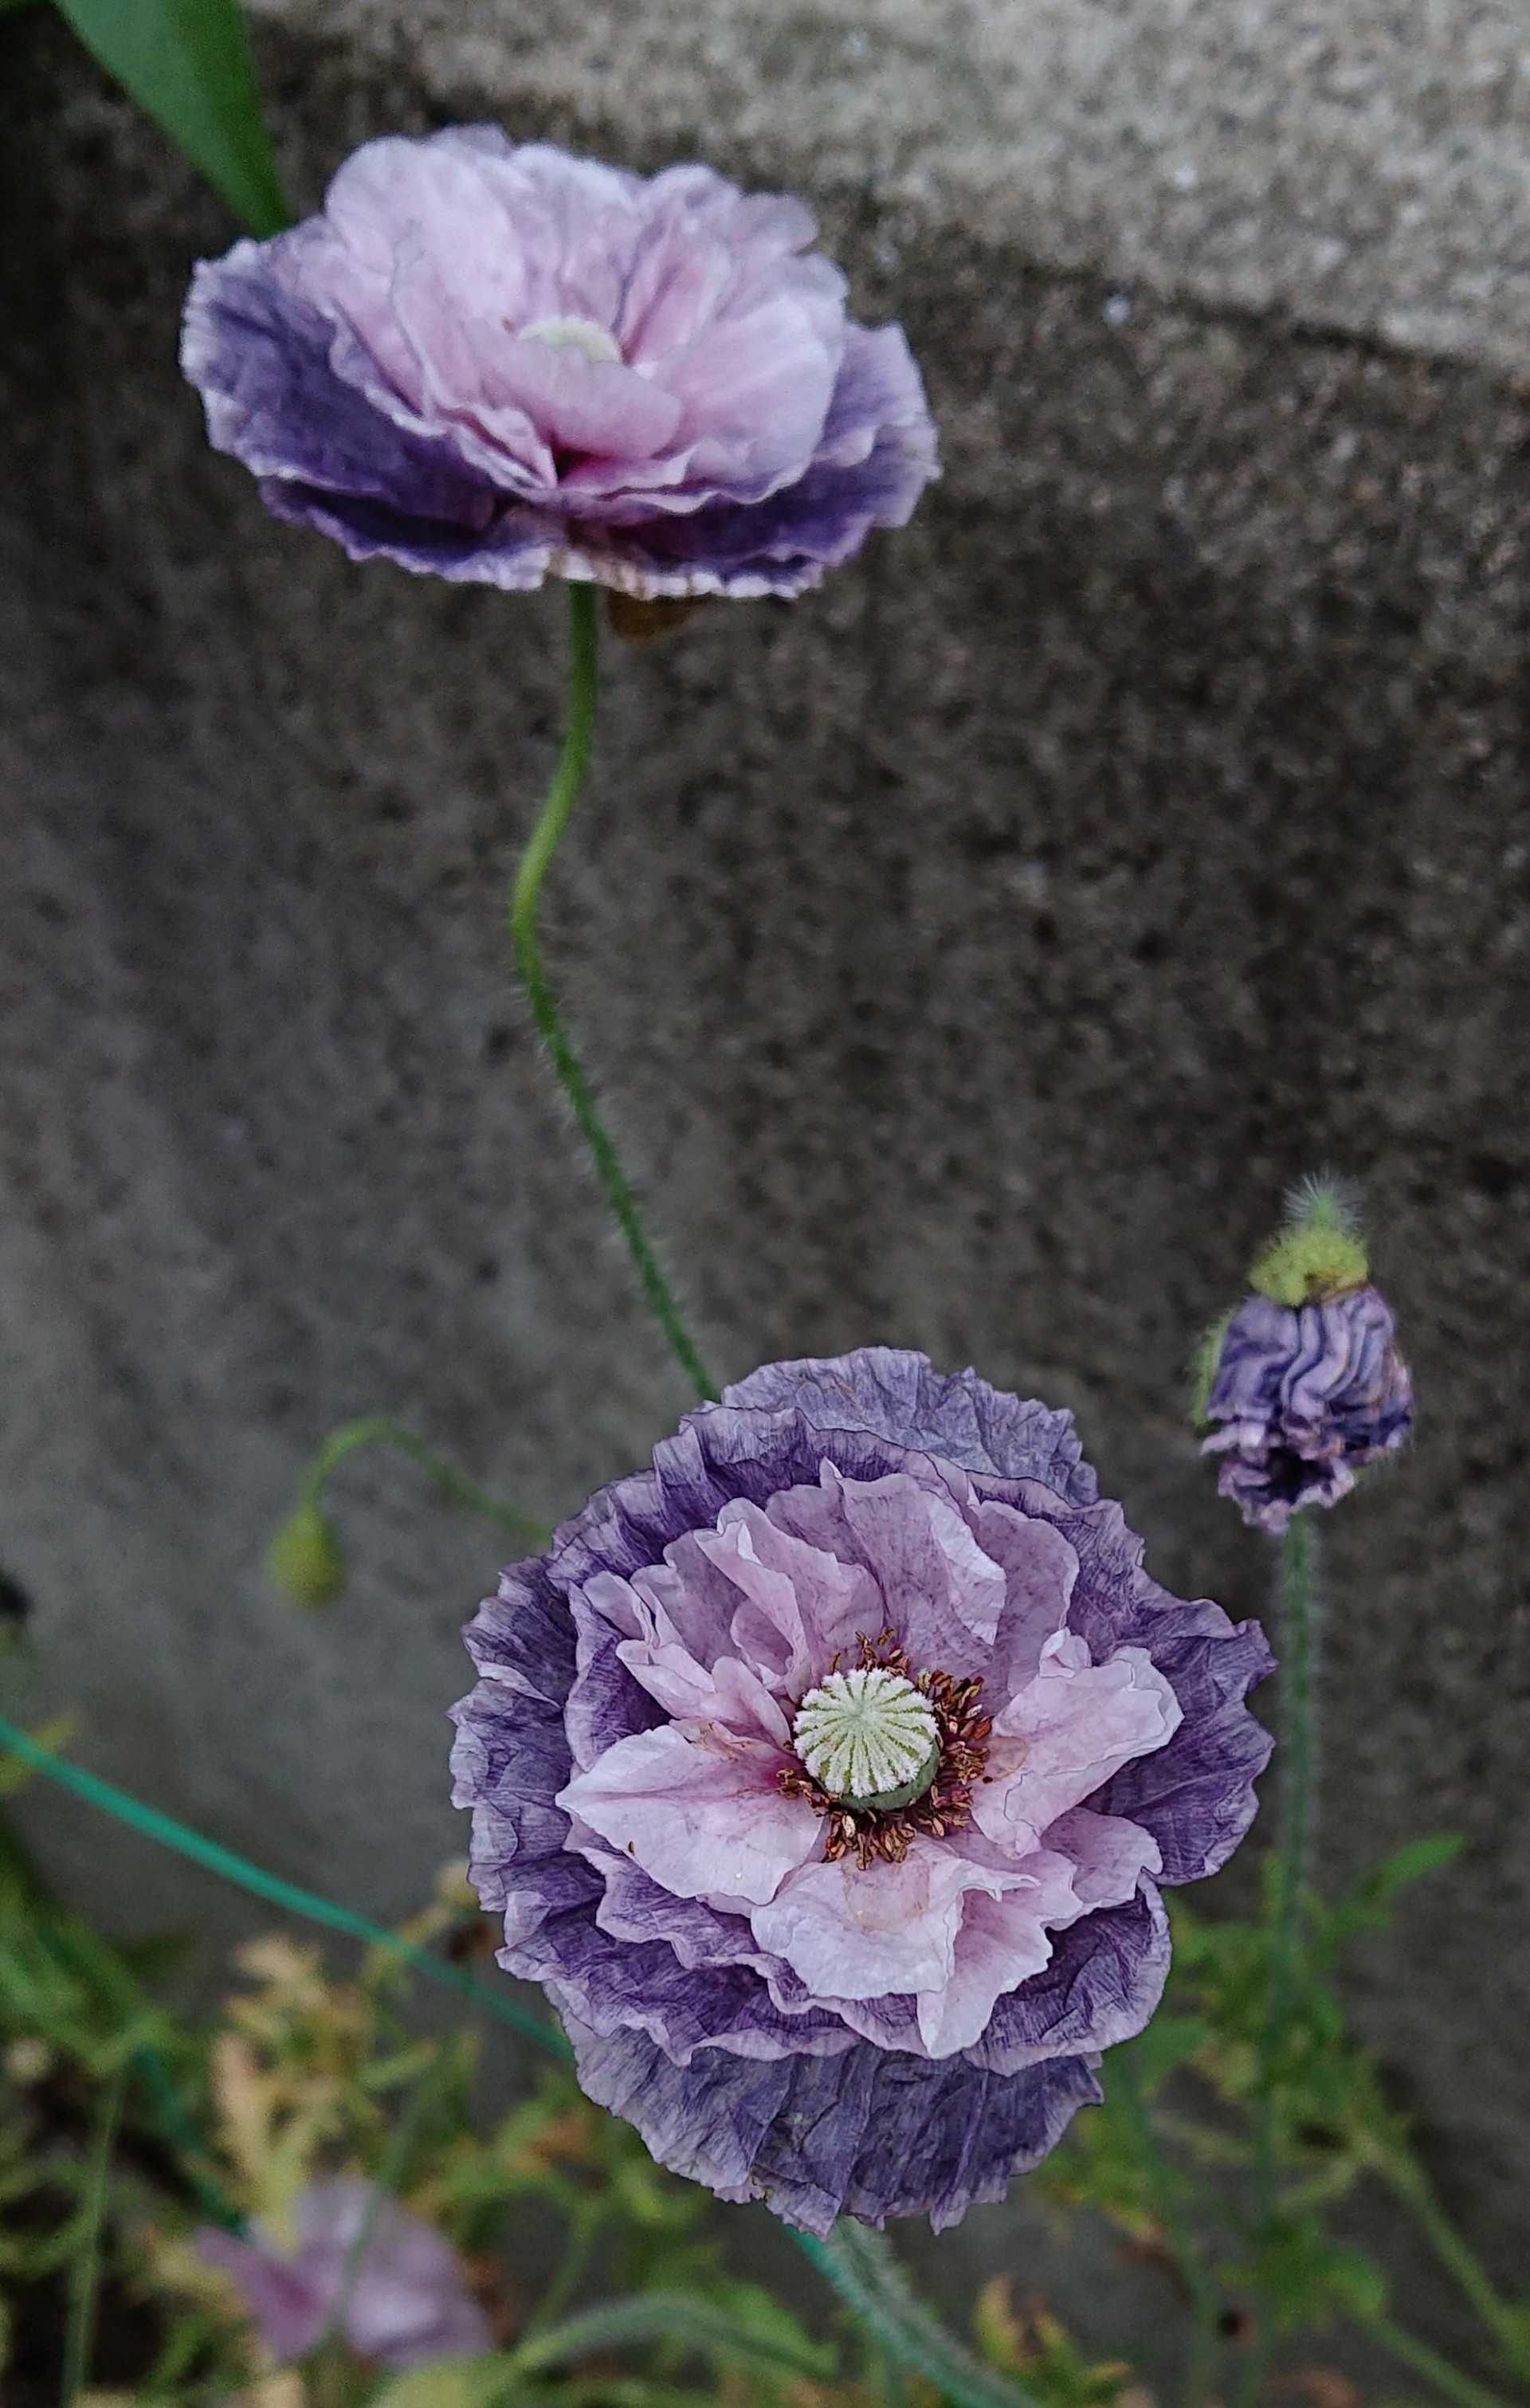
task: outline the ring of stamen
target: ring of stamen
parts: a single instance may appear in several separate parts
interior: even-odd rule
[[[832,1672],[802,1700],[792,1733],[798,1759],[828,1797],[865,1810],[908,1805],[933,1784],[940,1758],[939,1730],[933,1708],[911,1681],[887,1667],[876,1666]]]
[[[983,1774],[992,1721],[981,1710],[982,1680],[974,1676],[959,1678],[932,1666],[914,1674],[908,1653],[890,1625],[875,1638],[857,1634],[860,1670],[891,1672],[929,1703],[937,1728],[936,1770],[926,1786],[916,1781],[908,1804],[894,1802],[897,1797],[853,1800],[832,1796],[800,1758],[777,1770],[776,1785],[782,1795],[806,1801],[825,1817],[824,1861],[833,1863],[852,1853],[862,1871],[878,1863],[902,1863],[915,1841],[939,1840],[969,1824],[973,1785]],[[841,1670],[836,1656],[828,1678]]]

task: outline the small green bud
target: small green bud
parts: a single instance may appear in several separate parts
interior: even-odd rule
[[[1325,1175],[1302,1181],[1288,1197],[1285,1225],[1250,1269],[1251,1288],[1287,1309],[1325,1301],[1366,1284],[1370,1268],[1353,1195],[1342,1182]]]
[[[291,1602],[312,1610],[332,1605],[343,1593],[348,1580],[348,1562],[338,1538],[318,1506],[308,1501],[300,1503],[274,1537],[267,1552],[266,1566],[275,1586]]]

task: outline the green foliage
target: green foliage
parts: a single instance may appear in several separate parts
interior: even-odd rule
[[[274,1935],[237,1951],[238,1984],[214,2020],[198,2028],[148,1992],[141,1972],[169,1952],[118,1950],[46,1896],[18,1850],[0,1835],[0,2333],[40,2316],[50,2283],[72,2298],[65,2387],[84,2394],[98,2301],[108,2310],[128,2292],[152,2304],[160,2337],[136,2397],[168,2407],[243,2393],[257,2368],[236,2294],[194,2258],[188,2238],[209,2214],[259,2217],[279,2230],[302,2187],[335,2170],[370,2177],[439,2229],[482,2276],[508,2345],[487,2358],[381,2381],[333,2345],[273,2408],[356,2408],[381,2396],[394,2408],[479,2408],[479,2402],[555,2401],[572,2408],[588,2378],[591,2408],[698,2408],[708,2400],[813,2408],[822,2382],[841,2408],[857,2395],[840,2383],[836,2350],[808,2335],[784,2302],[724,2267],[704,2228],[708,2196],[658,2170],[635,2132],[592,2107],[565,2070],[550,2070],[496,2120],[475,2114],[479,2047],[472,2029],[423,2038],[409,2017],[408,1966],[395,1950],[374,1949],[354,1979],[336,1978],[314,1948]],[[564,2259],[540,2300],[519,2299],[508,2270],[524,2234],[563,2224]],[[432,1904],[404,1929],[416,1947],[469,1928],[459,1870],[450,1868]],[[577,2305],[597,2243],[620,2294],[596,2309]],[[155,2159],[155,2180],[136,2170],[147,2146]]]
[[[1024,2377],[1027,2388],[1044,2408],[1112,2408],[1133,2378],[1133,2369],[1123,2360],[1090,2361],[1058,2318],[1037,2298],[1029,2301],[1022,2315],[1012,2307],[1010,2278],[1000,2275],[989,2283],[979,2297],[974,2322],[979,2348],[992,2365]]]
[[[420,1915],[368,1948],[352,1978],[338,1976],[313,1945],[272,1936],[237,1952],[238,1983],[215,2019],[199,2025],[170,2010],[161,1989],[179,1953],[172,1942],[117,1948],[47,1896],[29,1861],[0,1831],[0,2332],[17,2329],[51,2283],[74,2338],[69,2381],[84,2386],[95,2315],[130,2295],[151,2305],[158,2339],[136,2397],[169,2408],[245,2393],[260,2367],[236,2298],[187,2246],[198,2221],[259,2216],[279,2229],[307,2183],[332,2171],[365,2176],[436,2227],[479,2275],[502,2344],[488,2358],[382,2380],[332,2344],[269,2408],[699,2408],[704,2400],[770,2408],[1110,2408],[1135,2386],[1124,2362],[1093,2360],[1038,2299],[1018,2313],[1000,2286],[979,2300],[977,2355],[954,2341],[913,2292],[883,2242],[850,2224],[808,2251],[889,2358],[869,2357],[863,2384],[774,2296],[722,2262],[707,2194],[658,2169],[631,2128],[592,2107],[564,2064],[550,2065],[495,2118],[478,2111],[479,2033],[471,2027],[426,2038],[411,2015],[411,1974],[428,1961],[475,1987],[464,1953],[481,1944],[482,1925],[455,1866]],[[1329,2214],[1362,2181],[1381,2182],[1408,2208],[1482,2317],[1504,2366],[1530,2379],[1527,2303],[1502,2300],[1439,2210],[1374,2064],[1348,2029],[1337,1987],[1346,1947],[1387,1923],[1412,1884],[1450,1865],[1460,1842],[1434,1838],[1403,1848],[1333,1905],[1303,1899],[1277,2047],[1267,2030],[1279,1942],[1275,1921],[1215,1920],[1174,1903],[1175,1961],[1165,2002],[1146,2031],[1107,2059],[1104,2106],[1083,2115],[1032,2184],[1058,2206],[1099,2212],[1168,2274],[1192,2309],[1191,2395],[1214,2388],[1224,2317],[1254,2309],[1261,2332],[1316,2333],[1337,2317],[1361,2324],[1460,2408],[1502,2404],[1390,2321],[1384,2271],[1330,2229]],[[539,2298],[526,2299],[510,2274],[523,2234],[557,2228],[563,2248]],[[1274,2152],[1275,2210],[1251,2214],[1251,2165],[1262,2147]],[[121,2108],[120,2146],[102,2149]]]
[[[1228,2280],[1243,2283],[1259,2292],[1280,2329],[1322,2330],[1340,2313],[1366,2323],[1385,2315],[1388,2286],[1383,2272],[1361,2251],[1333,2239],[1316,2214],[1281,2221],[1259,2249],[1224,2268]]]
[[[269,236],[290,222],[263,120],[245,23],[237,0],[57,0],[58,6],[84,44],[220,191],[236,215],[257,235]]]

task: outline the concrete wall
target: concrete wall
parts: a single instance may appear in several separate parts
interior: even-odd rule
[[[1172,1584],[1258,1610],[1267,1555],[1215,1498],[1178,1415],[1180,1367],[1297,1171],[1329,1162],[1365,1177],[1423,1402],[1416,1455],[1333,1520],[1323,1872],[1337,1884],[1421,1830],[1463,1828],[1472,1846],[1357,1971],[1353,1999],[1475,2236],[1506,2272],[1524,2262],[1527,1605],[1523,1480],[1527,1304],[1525,671],[1530,211],[1516,9],[1048,5],[682,6],[265,0],[259,50],[292,188],[306,202],[363,135],[480,113],[648,165],[699,150],[743,179],[810,190],[865,315],[905,319],[943,425],[947,472],[912,525],[797,607],[716,606],[668,645],[610,657],[600,760],[550,896],[549,955],[713,1363],[728,1377],[768,1356],[890,1339],[1077,1407],[1092,1453]],[[7,482],[0,516],[0,1568],[32,1598],[33,1668],[0,1667],[12,1703],[71,1705],[84,1758],[287,1873],[391,1914],[462,1840],[444,1800],[443,1710],[465,1680],[455,1629],[494,1568],[493,1534],[442,1515],[406,1469],[372,1462],[345,1480],[355,1584],[328,1619],[303,1619],[266,1593],[259,1556],[309,1444],[339,1417],[390,1408],[550,1515],[639,1457],[684,1403],[530,1042],[497,916],[557,732],[562,596],[514,600],[366,569],[265,518],[244,473],[208,454],[173,354],[188,265],[232,236],[220,208],[37,10],[0,23]],[[58,1880],[120,1925],[242,1923],[239,1902],[64,1803],[34,1796],[27,1827]],[[1016,2225],[975,2216],[947,2265],[1007,2262]]]

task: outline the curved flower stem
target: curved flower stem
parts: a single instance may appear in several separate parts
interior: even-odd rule
[[[1357,2327],[1434,2387],[1444,2398],[1456,2403],[1458,2408],[1509,2408],[1501,2397],[1463,2373],[1442,2355],[1386,2316],[1366,2316]]]
[[[1279,2217],[1279,2110],[1276,2094],[1300,1976],[1305,1901],[1309,1884],[1317,1800],[1317,1661],[1321,1625],[1320,1546],[1311,1513],[1293,1513],[1280,1541],[1277,1578],[1277,1623],[1280,1645],[1280,1737],[1281,1745],[1280,1819],[1267,1920],[1268,1963],[1265,2014],[1260,2037],[1255,2154],[1257,2211],[1262,2239],[1269,2241]],[[1266,2312],[1249,2357],[1237,2394],[1240,2408],[1255,2401],[1269,2365],[1272,2335]]]
[[[1178,2174],[1164,2152],[1138,2080],[1136,2064],[1128,2047],[1115,2051],[1109,2064],[1134,2131],[1142,2165],[1152,2186],[1156,2214],[1194,2312],[1194,2325],[1185,2379],[1184,2408],[1199,2408],[1216,2376],[1222,2300],[1215,2281],[1203,2263],[1180,2209]]]
[[[845,2216],[823,2241],[799,2232],[794,2236],[810,2261],[868,2328],[881,2351],[897,2364],[927,2376],[954,2408],[1037,2408],[1036,2394],[982,2363],[918,2298],[884,2236]]]
[[[623,1235],[644,1293],[682,1369],[704,1399],[717,1395],[649,1241],[635,1194],[595,1104],[593,1094],[574,1051],[542,967],[536,922],[542,884],[579,796],[591,752],[597,692],[596,594],[593,585],[570,584],[570,654],[567,717],[562,751],[549,793],[520,862],[509,905],[508,926],[517,963],[537,1028],[589,1150],[608,1200]]]
[[[1390,2157],[1378,2169],[1393,2191],[1410,2210],[1437,2255],[1494,2337],[1507,2363],[1523,2379],[1530,2380],[1530,2318],[1500,2296],[1488,2272],[1442,2209],[1423,2170],[1409,2157]]]
[[[350,1455],[373,1444],[391,1445],[417,1464],[445,1498],[498,1524],[532,1548],[545,1547],[550,1534],[545,1526],[483,1487],[404,1425],[386,1415],[368,1415],[342,1425],[324,1439],[299,1478],[298,1494],[301,1503],[317,1507],[331,1477]]]

